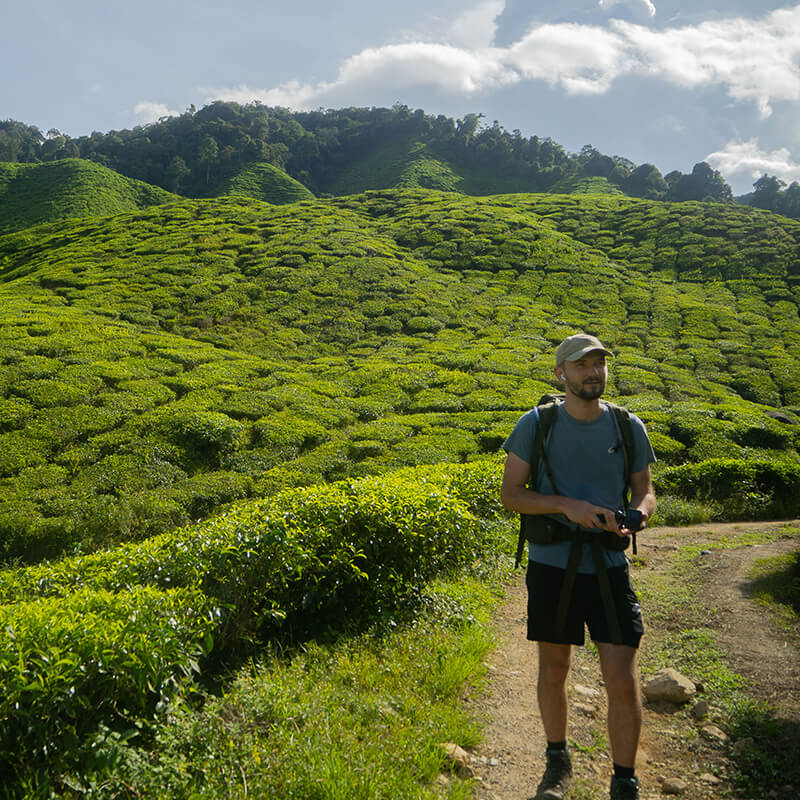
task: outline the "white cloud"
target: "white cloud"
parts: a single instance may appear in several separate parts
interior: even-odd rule
[[[733,99],[756,102],[762,119],[770,116],[774,100],[794,102],[800,99],[800,73],[796,64],[800,56],[800,5],[792,9],[777,10],[759,20],[740,18],[705,22],[693,27],[673,28],[658,32],[617,20],[610,24],[626,40],[641,62],[642,69],[651,75],[682,87],[691,88],[703,85],[722,85]]]
[[[552,85],[561,85],[569,94],[603,94],[610,88],[615,78],[631,69],[633,64],[625,42],[617,33],[602,28],[575,24],[544,25],[533,29],[521,40],[508,49],[506,58],[525,78],[543,80]]]
[[[325,93],[332,84],[321,83],[314,86],[296,81],[291,81],[281,86],[269,89],[261,89],[250,87],[245,84],[234,87],[217,89],[206,87],[201,90],[205,95],[205,102],[220,100],[247,104],[257,100],[266,105],[276,107],[289,107],[297,109],[311,109],[319,106]]]
[[[519,81],[519,76],[501,62],[502,51],[487,48],[482,50],[471,50],[445,45],[422,42],[410,42],[405,44],[391,45],[377,49],[368,49],[346,60],[335,83],[351,86],[367,86],[385,88],[405,88],[413,86],[428,86],[456,93],[469,95],[488,88],[492,88]]]
[[[323,107],[346,92],[368,98],[371,92],[393,90],[402,91],[416,86],[436,88],[445,92],[467,95],[519,81],[519,75],[503,63],[492,49],[473,51],[452,46],[422,42],[409,42],[372,49],[367,49],[347,59],[342,66],[335,82],[311,85],[292,82],[266,91],[242,86],[229,89],[206,89],[207,100],[219,99],[245,103],[257,100],[267,105],[278,105],[301,109]]]
[[[161,117],[179,116],[181,112],[171,110],[164,104],[147,101],[138,102],[134,107],[133,112],[140,124],[146,124],[158,121]]]
[[[485,0],[457,18],[451,27],[452,40],[462,44],[413,41],[362,50],[345,61],[334,80],[311,85],[294,82],[263,90],[243,86],[209,91],[209,99],[226,99],[247,102],[257,99],[269,105],[282,105],[297,108],[315,108],[330,103],[376,103],[391,90],[397,95],[417,86],[457,95],[468,96],[526,80],[544,81],[571,94],[604,94],[622,76],[642,74],[682,88],[723,87],[733,100],[754,102],[763,118],[770,115],[774,102],[797,102],[800,98],[800,6],[774,11],[758,19],[739,17],[704,22],[698,25],[656,30],[615,19],[606,27],[569,23],[542,25],[533,28],[507,49],[486,46],[495,31],[495,17],[504,4],[501,0]],[[628,0],[599,0],[604,7]]]
[[[795,162],[787,148],[781,148],[771,151],[762,150],[757,139],[753,138],[746,141],[730,141],[723,150],[709,154],[705,160],[724,175],[749,174],[754,180],[765,174],[777,176],[788,184],[800,177],[800,163]]]
[[[634,6],[643,6],[644,8],[651,17],[654,17],[656,13],[656,6],[649,0],[598,0],[599,7],[604,10],[608,10],[617,5],[622,4]]]
[[[496,18],[503,10],[505,6],[505,0],[485,0],[481,4],[462,13],[449,27],[447,38],[449,44],[466,48],[477,49],[491,47],[497,28]]]

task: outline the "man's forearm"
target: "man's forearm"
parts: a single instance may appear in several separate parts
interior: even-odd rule
[[[530,515],[543,514],[565,514],[568,499],[559,495],[548,495],[523,487],[504,488],[501,493],[501,502],[507,510]]]
[[[647,491],[642,492],[637,495],[632,495],[628,508],[641,510],[646,520],[652,516],[656,508],[656,500],[654,491],[651,486]]]
[[[609,509],[581,500],[560,495],[546,495],[521,486],[503,487],[501,494],[501,501],[506,509],[524,514],[561,514],[579,526],[588,529],[600,529],[617,532],[613,513],[615,509]]]

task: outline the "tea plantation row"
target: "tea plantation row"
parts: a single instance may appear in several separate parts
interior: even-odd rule
[[[230,670],[230,657],[276,637],[298,639],[334,627],[361,625],[393,611],[437,573],[478,563],[487,549],[500,547],[492,519],[497,511],[497,463],[406,470],[381,478],[368,478],[288,491],[267,500],[249,503],[204,523],[106,552],[0,573],[0,620],[4,633],[0,647],[0,772],[8,787],[30,785],[39,769],[47,780],[90,759],[91,735],[101,724],[119,731],[135,730],[195,677],[223,663]]]

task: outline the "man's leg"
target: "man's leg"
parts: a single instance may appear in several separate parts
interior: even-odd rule
[[[632,769],[635,765],[642,720],[642,708],[636,662],[637,650],[632,647],[597,642],[597,647],[608,698],[608,727],[613,759],[615,764]]]
[[[546,737],[549,742],[560,742],[566,740],[567,730],[567,697],[566,684],[571,662],[571,645],[555,644],[544,642],[538,642],[539,665],[537,689],[539,706]]]
[[[566,682],[570,667],[571,653],[571,645],[560,645],[540,641],[538,645],[539,659],[539,667],[537,688],[539,704],[543,725],[548,743],[546,758],[546,769],[537,789],[536,800],[563,800],[570,783],[572,775],[571,759],[566,746],[567,724],[567,703]]]

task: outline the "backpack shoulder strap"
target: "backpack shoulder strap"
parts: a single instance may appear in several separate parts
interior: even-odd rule
[[[626,488],[628,485],[632,469],[632,465],[635,459],[635,444],[633,434],[633,429],[630,412],[625,408],[605,400],[605,404],[612,412],[614,421],[623,451],[624,459],[624,475]],[[625,500],[627,504],[627,487]]]
[[[538,418],[531,447],[529,464],[530,468],[528,483],[528,487],[537,490],[539,473],[542,462],[546,463],[545,448],[558,410],[559,398],[549,395],[544,395],[536,406]],[[520,514],[520,528],[515,563],[516,568],[521,562],[526,540],[525,529],[525,515]]]
[[[605,402],[612,412],[619,439],[623,448],[624,462],[624,473],[625,487],[622,500],[624,509],[628,509],[630,497],[630,479],[632,471],[632,465],[635,460],[635,444],[630,412],[626,408],[609,402]],[[632,553],[637,554],[636,533],[632,532]]]
[[[535,489],[538,482],[538,477],[542,461],[545,457],[545,447],[549,439],[550,432],[557,415],[559,400],[546,395],[537,407],[538,418],[531,449],[529,487]]]

